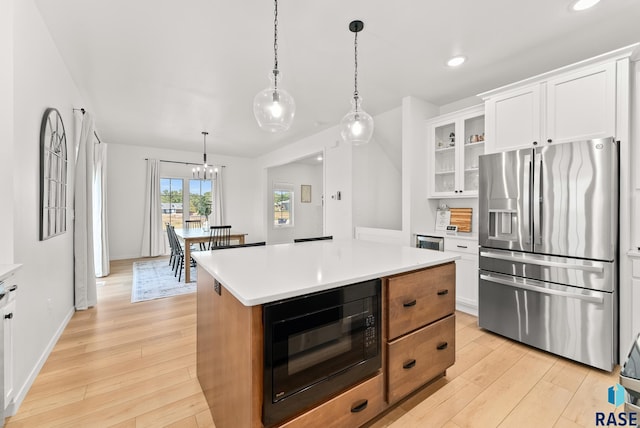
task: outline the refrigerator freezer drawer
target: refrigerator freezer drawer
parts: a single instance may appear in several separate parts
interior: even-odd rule
[[[512,339],[579,362],[608,371],[612,371],[617,361],[617,332],[615,306],[616,294],[582,289],[487,272],[481,270],[479,285],[479,326]]]
[[[548,282],[596,290],[611,292],[615,290],[617,266],[615,262],[596,261],[518,252],[482,248],[480,252],[479,265],[480,269],[508,275],[513,275]]]

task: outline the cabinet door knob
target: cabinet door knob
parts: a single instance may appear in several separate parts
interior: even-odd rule
[[[533,145],[537,145],[538,143],[539,142],[535,141],[534,140]]]
[[[13,317],[13,313],[12,312],[5,315],[4,316],[5,319],[12,319]]]
[[[403,369],[405,369],[407,370],[412,368],[415,367],[416,363],[416,361],[415,359],[411,359],[403,364]]]
[[[447,295],[449,291],[448,289],[442,289],[444,290],[439,290],[437,293],[437,295],[442,296]]]
[[[547,141],[548,143],[552,143],[552,139],[548,139]]]
[[[462,191],[464,190],[459,190],[460,193],[464,192]]]
[[[362,411],[366,409],[368,405],[368,400],[364,399],[357,402],[351,408],[351,412],[353,413],[357,413]]]
[[[417,301],[415,299],[409,302],[403,303],[403,307],[411,307],[416,305]]]
[[[447,348],[448,347],[448,343],[446,342],[444,342],[442,343],[437,346],[438,351],[439,350],[443,350]]]

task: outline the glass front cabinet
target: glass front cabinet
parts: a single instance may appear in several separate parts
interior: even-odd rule
[[[479,105],[431,119],[427,122],[428,129],[429,147],[427,151],[429,158],[429,198],[454,198],[477,197],[478,193],[479,169],[479,156],[484,153],[485,137],[484,105]]]

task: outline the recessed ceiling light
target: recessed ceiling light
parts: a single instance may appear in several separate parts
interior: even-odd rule
[[[459,66],[465,62],[466,61],[466,57],[462,56],[455,56],[447,61],[447,65],[450,67],[455,67]]]
[[[322,155],[318,155],[316,159],[318,160],[316,161],[322,161],[323,159]]]
[[[580,11],[588,9],[596,5],[601,0],[577,0],[572,4],[571,8],[575,11]]]

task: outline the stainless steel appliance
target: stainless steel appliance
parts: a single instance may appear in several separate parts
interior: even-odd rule
[[[618,177],[618,146],[612,138],[607,138],[539,147],[480,156],[479,221],[479,326],[535,347],[611,372],[617,361],[617,307]]]
[[[620,384],[626,389],[625,411],[629,413],[634,412],[640,415],[640,333],[634,342],[627,359],[620,374]]]
[[[276,424],[377,372],[381,366],[381,281],[376,279],[335,289],[264,305],[263,309],[264,327],[264,371],[263,422],[266,427]],[[358,411],[365,409],[359,405]]]
[[[444,237],[437,236],[421,235],[417,234],[416,237],[416,247],[419,248],[429,249],[439,251],[444,251]]]

